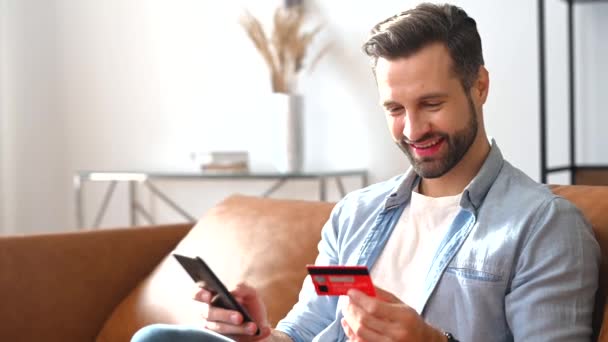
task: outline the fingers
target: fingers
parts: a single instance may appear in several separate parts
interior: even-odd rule
[[[231,293],[236,297],[241,297],[246,298],[257,295],[257,292],[255,288],[245,283],[239,283]]]
[[[387,302],[397,304],[401,304],[402,302],[401,300],[391,293],[379,287],[375,286],[376,293],[377,297]]]
[[[203,310],[203,318],[209,321],[228,323],[235,325],[241,325],[243,322],[243,317],[239,312],[235,311],[212,306],[207,306],[207,310]]]
[[[341,320],[341,324],[346,336],[347,336],[349,341],[356,341],[356,336],[348,324],[345,318],[342,318]]]
[[[429,327],[415,310],[400,301],[389,292],[380,289],[377,292],[381,298],[375,297],[370,297],[359,291],[353,290],[348,292],[349,301],[342,311],[346,325],[350,329],[345,329],[345,333],[351,333],[355,337],[350,340],[359,341],[382,341],[386,340],[397,341],[427,341],[431,335]]]
[[[198,289],[194,296],[195,300],[203,303],[201,314],[205,321],[205,327],[208,329],[224,335],[245,335],[252,336],[256,334],[259,323],[261,332],[265,329],[269,332],[270,328],[267,323],[265,310],[262,303],[259,303],[259,299],[256,289],[246,284],[240,284],[231,292],[235,299],[248,309],[249,313],[255,321],[244,323],[244,317],[239,312],[218,307],[211,304],[213,300],[214,294],[203,288]]]
[[[246,335],[253,336],[257,331],[257,326],[255,323],[251,322],[239,325],[235,325],[230,323],[219,322],[213,321],[206,321],[205,328],[216,332],[225,335]]]
[[[368,312],[363,308],[353,302],[350,302],[343,308],[342,312],[346,323],[354,335],[360,338],[366,336],[365,340],[370,337],[369,341],[380,341],[376,338],[371,338],[374,337],[381,336],[391,329],[391,321],[381,319]]]
[[[211,322],[228,323],[234,325],[241,325],[243,321],[243,317],[240,313],[235,311],[217,307],[210,305],[212,297],[212,293],[202,288],[201,288],[194,294],[194,299],[207,305],[203,306],[202,315],[206,321]]]
[[[236,287],[232,292],[237,301],[247,308],[248,312],[261,329],[269,325],[268,321],[268,317],[265,306],[256,289],[244,283],[239,283]]]
[[[198,288],[198,290],[195,294],[193,298],[194,299],[200,302],[208,304],[210,303],[212,296],[211,292],[208,291],[203,288]]]
[[[403,303],[396,297],[387,291],[377,288],[377,297],[370,297],[360,291],[354,290],[349,290],[348,294],[350,302],[364,309],[368,313],[372,314],[372,315],[385,320],[392,321],[398,319],[402,319],[404,315],[418,315],[412,308]]]
[[[390,341],[388,338],[379,333],[367,329],[356,331],[350,327],[346,319],[343,318],[341,321],[341,324],[346,336],[347,336],[349,341],[356,342],[366,342],[370,341],[377,342],[386,341]]]
[[[349,290],[348,292],[349,302],[351,305],[355,305],[360,308],[365,312],[380,318],[385,317],[390,318],[392,314],[390,303],[384,301],[378,298],[368,296],[362,292],[357,290]]]
[[[252,287],[245,283],[239,283],[236,287],[231,293],[235,298],[240,299],[244,301],[249,298],[253,297],[257,295],[256,289]],[[198,287],[194,297],[195,300],[205,303],[210,303],[212,296],[211,292],[202,287]]]
[[[205,327],[208,329],[224,335],[255,335],[259,327],[253,322],[243,323],[243,316],[238,312],[217,307],[212,306],[207,304],[202,311],[202,315],[205,321]]]

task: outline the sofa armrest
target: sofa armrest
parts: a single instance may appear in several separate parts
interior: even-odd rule
[[[3,300],[0,304],[0,341],[92,341],[114,308],[161,260],[188,232],[192,224],[87,231],[42,235],[0,237],[0,293]]]

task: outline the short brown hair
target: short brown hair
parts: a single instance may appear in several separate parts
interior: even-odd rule
[[[445,44],[453,61],[454,70],[465,90],[469,89],[477,78],[480,66],[484,64],[481,41],[474,19],[468,16],[462,8],[448,4],[439,5],[428,3],[423,3],[414,8],[391,17],[377,24],[371,31],[371,36],[363,46],[363,51],[372,58],[372,68],[375,73],[375,68],[378,58],[393,59],[401,57],[407,57],[429,44],[437,42]]]

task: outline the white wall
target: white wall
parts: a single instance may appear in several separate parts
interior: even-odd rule
[[[18,91],[13,85],[12,78],[13,71],[11,67],[14,59],[14,51],[12,42],[17,38],[12,37],[14,17],[10,15],[14,10],[14,6],[10,5],[10,0],[1,0],[0,3],[0,233],[11,233],[15,231],[16,213],[16,207],[15,203],[16,195],[15,185],[16,177],[14,170],[15,161],[14,156],[17,149],[14,143],[15,130],[13,124],[14,118],[18,115],[13,109],[15,100],[13,95]]]
[[[608,117],[606,109],[606,99],[608,95],[608,88],[605,83],[608,78],[608,68],[605,63],[608,59],[608,39],[605,35],[608,31],[608,3],[604,2],[600,4],[587,4],[577,9],[575,18],[577,27],[576,36],[577,93],[576,111],[579,116],[577,133],[579,138],[577,152],[579,163],[591,163],[608,165],[606,130],[608,126]]]
[[[6,226],[5,201],[6,196],[5,193],[5,172],[3,171],[5,167],[4,159],[6,158],[4,149],[5,145],[4,140],[6,136],[4,120],[6,115],[5,114],[6,111],[5,100],[6,85],[5,64],[1,62],[6,59],[6,47],[6,37],[5,30],[6,20],[5,16],[6,10],[6,0],[0,0],[0,234],[4,233],[4,230]]]
[[[4,141],[7,145],[4,149],[9,149],[4,170],[9,178],[6,183],[8,196],[5,200],[9,217],[6,230],[10,232],[31,232],[44,230],[65,223],[69,214],[63,199],[66,190],[63,181],[67,174],[65,159],[65,130],[64,117],[58,109],[56,90],[60,87],[56,59],[56,50],[55,7],[53,2],[25,0],[27,1],[7,1],[5,14],[7,38],[5,68],[7,72],[6,117],[4,131],[7,135]]]
[[[608,165],[608,156],[604,147],[606,144],[605,129],[608,125],[608,118],[605,114],[604,100],[608,92],[604,81],[608,78],[608,69],[602,61],[608,60],[608,43],[603,34],[608,31],[608,3],[578,3],[574,7],[575,71],[576,75],[575,82],[576,99],[575,103],[576,123],[576,158],[579,165],[599,164]],[[567,19],[567,7],[564,1],[546,1],[547,35],[547,86],[548,96],[547,100],[548,124],[548,161],[550,167],[565,166],[569,161],[569,127],[568,123],[569,107]],[[569,182],[568,173],[559,173],[549,177],[549,183]]]
[[[213,149],[251,149],[254,168],[268,168],[267,157],[262,149],[268,119],[266,97],[270,90],[266,68],[236,21],[244,3],[256,14],[268,13],[279,0],[262,2],[182,0],[178,1],[96,0],[7,0],[10,53],[0,63],[10,68],[9,87],[2,95],[7,95],[2,147],[14,154],[4,175],[13,190],[5,191],[5,211],[14,215],[13,231],[25,232],[63,230],[75,227],[71,175],[78,169],[195,171],[188,158],[189,152]],[[418,1],[333,1],[312,1],[312,11],[327,23],[321,39],[334,44],[313,74],[301,78],[300,91],[305,96],[305,167],[310,170],[369,168],[371,181],[379,181],[403,171],[408,164],[389,138],[366,57],[359,50],[372,24],[394,13],[415,5]],[[536,25],[536,3],[527,0],[507,1],[458,1],[478,22],[492,84],[485,112],[488,133],[497,139],[507,159],[537,180],[539,175],[537,30]],[[167,183],[159,185],[195,214],[200,214],[214,203],[231,192],[260,193],[269,183]],[[113,226],[127,223],[125,189],[121,188],[111,204],[105,226]],[[590,97],[583,109],[599,109],[601,77],[592,84],[582,83],[580,93]],[[289,185],[276,196],[310,198],[316,194],[310,183]],[[578,11],[591,30],[605,29],[606,11]],[[103,190],[99,184],[87,187],[87,223],[91,222]],[[161,221],[179,219],[144,194],[144,202],[152,206]],[[552,68],[560,68],[561,41],[551,37]],[[562,82],[552,73],[551,90],[559,100]],[[564,28],[564,21],[555,23],[552,34]],[[559,4],[547,9],[559,16]],[[599,127],[579,127],[597,134]],[[588,46],[594,44],[590,37],[580,40]],[[584,62],[599,66],[601,58]],[[602,158],[601,152],[593,152],[592,158]],[[558,123],[553,129],[559,132],[564,126]],[[605,75],[605,70],[586,73]],[[594,144],[589,139],[586,151]]]

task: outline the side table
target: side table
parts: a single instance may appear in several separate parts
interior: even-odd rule
[[[159,189],[155,182],[161,180],[184,181],[203,181],[226,180],[245,181],[274,180],[273,184],[260,195],[267,198],[289,181],[304,180],[317,180],[319,189],[319,201],[327,201],[328,181],[333,179],[337,189],[341,196],[347,194],[341,178],[348,177],[356,177],[360,179],[361,187],[368,186],[368,174],[366,170],[346,170],[344,171],[285,173],[273,173],[269,172],[263,173],[250,172],[246,173],[175,173],[139,171],[135,172],[85,171],[78,171],[73,177],[75,199],[76,217],[78,228],[85,227],[84,200],[83,192],[86,182],[109,182],[93,223],[92,227],[99,227],[118,183],[127,183],[129,190],[129,213],[131,225],[137,225],[138,214],[144,217],[149,223],[153,223],[153,217],[137,199],[137,190],[139,185],[147,187],[149,191],[190,222],[194,222],[196,218],[181,207],[165,193]]]

